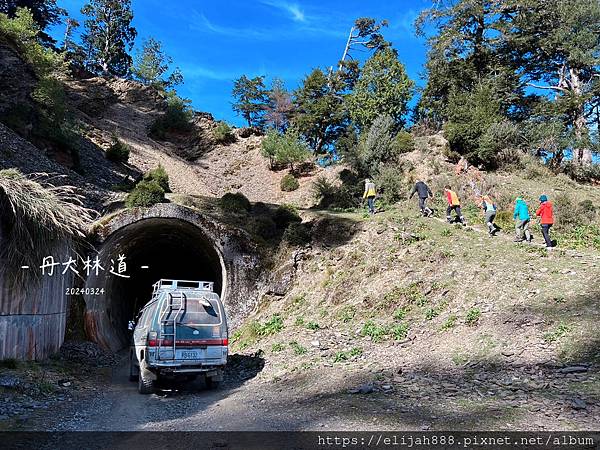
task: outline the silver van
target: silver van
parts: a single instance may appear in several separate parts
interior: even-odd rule
[[[138,380],[138,389],[141,394],[148,394],[155,391],[156,380],[165,378],[193,380],[200,375],[204,377],[208,388],[216,387],[223,378],[223,370],[227,362],[228,350],[228,330],[224,308],[218,294],[213,291],[214,282],[201,281],[166,280],[162,279],[153,285],[153,293],[152,298],[139,313],[137,323],[130,323],[133,334],[130,356],[130,381]]]

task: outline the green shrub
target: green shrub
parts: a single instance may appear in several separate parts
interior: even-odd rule
[[[570,196],[566,194],[558,194],[553,202],[558,229],[568,231],[577,226],[588,225],[596,218],[596,208],[589,199],[576,204]]]
[[[251,208],[251,204],[247,197],[245,197],[242,193],[238,192],[236,193],[227,193],[222,196],[220,200],[220,206],[223,211],[233,213],[247,213]]]
[[[235,142],[235,136],[232,131],[231,127],[225,122],[221,120],[218,124],[213,133],[215,141],[219,144],[229,144]]]
[[[148,181],[144,180],[137,184],[135,188],[131,191],[127,197],[126,202],[126,207],[150,207],[158,203],[164,202],[165,198],[165,192],[159,183],[153,180]]]
[[[402,198],[402,192],[404,191],[403,176],[402,172],[397,166],[382,166],[375,177],[374,181],[385,205],[392,205]]]
[[[283,235],[283,239],[291,245],[300,246],[306,245],[311,242],[311,235],[309,227],[301,223],[295,222],[288,225]]]
[[[411,152],[415,150],[415,142],[412,136],[409,132],[403,130],[398,133],[394,139],[393,146],[396,153],[401,154],[407,153]]]
[[[3,36],[11,40],[16,44],[24,58],[32,67],[38,77],[42,78],[54,73],[65,73],[66,67],[63,56],[49,48],[46,48],[39,43],[38,36],[40,30],[30,10],[26,8],[18,8],[14,19],[10,19],[4,14],[0,14],[0,36]]]
[[[285,192],[289,192],[297,190],[300,186],[298,180],[291,174],[287,174],[281,179],[280,183],[280,186],[281,190]]]
[[[299,134],[290,128],[284,135],[274,130],[270,130],[262,141],[261,148],[263,156],[268,157],[270,161],[271,168],[273,168],[275,163],[283,165],[288,165],[293,172],[294,165],[307,161],[311,155],[310,150],[306,143],[301,140]]]
[[[183,99],[176,95],[174,92],[170,91],[167,98],[167,104],[165,113],[157,118],[152,124],[150,128],[150,134],[155,137],[161,139],[165,138],[167,132],[189,132],[194,129],[192,121],[194,114],[191,108],[191,101],[187,99]]]
[[[298,214],[297,209],[293,205],[285,204],[281,204],[276,210],[274,214],[273,219],[278,228],[282,229],[286,229],[291,223],[301,223],[302,221],[301,217]]]
[[[277,226],[271,217],[263,216],[254,217],[250,220],[249,225],[251,232],[255,235],[267,240],[274,238],[278,234],[278,230]]]
[[[124,143],[120,139],[115,138],[112,145],[110,146],[105,155],[108,160],[118,163],[127,163],[128,161],[131,149],[130,146]]]
[[[165,193],[171,192],[169,184],[169,177],[166,171],[160,163],[158,167],[147,172],[143,177],[144,181],[153,181],[157,183],[162,188]]]
[[[39,81],[32,94],[32,98],[40,105],[46,116],[51,126],[62,126],[66,115],[66,96],[63,84],[57,79],[50,77],[42,77]]]

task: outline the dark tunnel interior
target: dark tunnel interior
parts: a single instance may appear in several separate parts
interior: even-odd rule
[[[127,278],[112,275],[105,277],[105,302],[107,316],[124,346],[128,344],[127,323],[135,318],[140,310],[151,298],[153,284],[160,279],[168,279],[214,281],[216,293],[221,294],[223,281],[222,266],[218,255],[208,238],[204,235],[203,231],[191,223],[177,219],[151,218],[127,226],[117,231],[103,246],[104,260],[113,260],[115,271],[118,271],[118,255],[125,256]]]

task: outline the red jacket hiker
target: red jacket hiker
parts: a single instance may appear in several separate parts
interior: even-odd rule
[[[554,223],[553,210],[553,204],[549,201],[544,201],[540,206],[536,212],[536,216],[539,216],[541,219],[541,225],[549,225]]]

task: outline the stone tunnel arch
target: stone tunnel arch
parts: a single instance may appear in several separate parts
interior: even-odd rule
[[[215,289],[221,296],[227,308],[228,304],[228,290],[238,264],[238,246],[233,249],[227,232],[206,217],[190,209],[173,204],[162,204],[148,209],[136,209],[124,211],[109,219],[98,230],[97,255],[104,270],[97,276],[92,272],[86,281],[84,299],[86,304],[85,327],[88,337],[106,348],[116,351],[128,345],[127,322],[132,319],[150,298],[152,284],[161,278],[215,281]],[[118,255],[124,255],[127,269],[124,274],[130,278],[110,274],[111,263],[118,274]],[[92,261],[97,256],[91,255]]]

